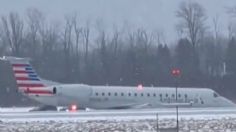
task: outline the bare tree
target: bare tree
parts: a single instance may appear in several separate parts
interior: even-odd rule
[[[5,51],[6,53],[6,45],[3,40],[3,37],[2,32],[1,32],[0,33],[0,53],[1,57],[4,53]],[[3,31],[1,29],[0,29],[0,31]]]
[[[192,2],[184,2],[182,3],[181,3],[178,11],[177,12],[177,17],[181,19],[181,22],[176,26],[181,27],[179,28],[184,30],[182,31],[186,31],[187,35],[191,42],[191,43],[194,47],[198,44],[200,37],[201,33],[204,29],[204,23],[206,19],[206,17],[204,9],[200,4]]]
[[[28,40],[27,38],[28,43],[27,48],[28,46],[30,53],[31,51],[31,54],[35,56],[36,52],[36,51],[40,51],[36,49],[38,49],[39,45],[40,47],[39,42],[39,35],[38,37],[40,30],[42,30],[45,19],[43,14],[38,10],[34,8],[31,8],[27,10],[28,25],[29,31],[27,35]],[[46,37],[45,35],[44,37]]]
[[[229,40],[236,37],[236,24],[234,22],[230,22],[228,25],[228,36]]]
[[[9,45],[12,51],[12,54],[15,56],[19,56],[21,51],[21,49],[23,38],[23,26],[24,26],[23,22],[20,18],[18,14],[14,12],[11,12],[8,17],[4,16],[2,18],[2,33],[4,41],[5,42]]]
[[[112,49],[114,53],[114,57],[118,56],[117,55],[118,50],[118,46],[120,35],[119,31],[117,30],[115,30],[112,38],[111,42],[113,49]]]
[[[82,31],[84,32],[82,32],[84,37],[85,51],[85,61],[87,64],[88,58],[88,54],[89,46],[89,42],[90,32],[89,23],[87,20],[86,26]]]
[[[65,56],[69,58],[70,54],[70,52],[72,49],[72,35],[73,23],[73,19],[70,19],[72,18],[67,16],[65,19],[66,19],[66,23],[63,35],[63,48],[64,50]]]
[[[232,6],[234,7],[227,8],[227,13],[233,17],[236,17],[236,6]]]
[[[219,27],[219,17],[217,14],[213,19],[214,31],[214,35],[216,43],[217,43],[217,42],[219,35],[219,30],[220,32]]]
[[[154,39],[157,44],[158,45],[166,44],[165,35],[163,31],[161,30],[156,30],[152,32],[152,38],[153,36],[152,40],[154,41]]]
[[[74,46],[75,46],[74,50],[75,54],[74,57],[74,61],[73,65],[74,67],[72,68],[74,73],[77,75],[77,80],[76,80],[77,82],[80,75],[81,75],[80,72],[80,66],[81,58],[79,53],[83,50],[80,50],[81,46],[80,45],[81,40],[83,36],[82,37],[83,33],[83,29],[80,24],[79,19],[77,15],[78,14],[73,14],[75,15],[71,17],[72,21],[74,34],[73,34],[75,38],[72,39],[75,41]]]
[[[62,40],[64,56],[65,62],[64,61],[65,66],[65,70],[64,68],[66,74],[65,75],[65,79],[66,77],[69,81],[71,79],[69,78],[73,69],[71,69],[71,63],[70,58],[71,60],[71,55],[73,47],[73,41],[72,43],[73,39],[72,37],[73,33],[73,18],[70,16],[66,16],[65,19],[65,26],[64,30],[62,34]]]
[[[235,6],[231,8],[229,8],[228,13],[230,16],[231,17],[235,18],[231,20],[228,26],[229,38],[230,39],[232,39],[234,37],[235,39],[236,35],[236,6]]]
[[[42,43],[42,53],[44,56],[49,54],[53,52],[53,48],[54,50],[56,46],[56,44],[58,44],[59,35],[58,26],[52,25],[49,26],[41,27],[40,34],[41,39]]]
[[[145,53],[146,54],[147,54],[149,45],[149,40],[147,32],[143,29],[138,29],[137,32],[136,36],[137,38],[136,37],[137,41],[136,40],[137,44],[142,44],[140,46],[142,47],[143,46]]]
[[[82,29],[83,28],[79,27],[79,23],[77,15],[75,15],[71,18],[72,20],[73,25],[75,36],[75,52],[77,59],[79,56],[79,40],[82,34]]]

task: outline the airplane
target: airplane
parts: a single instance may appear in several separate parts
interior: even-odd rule
[[[60,106],[66,107],[72,110],[83,109],[89,108],[92,109],[129,109],[136,108],[134,109],[145,108],[167,108],[179,106],[180,107],[195,107],[193,108],[202,107],[235,107],[236,105],[231,101],[221,96],[213,90],[208,88],[179,88],[176,95],[176,89],[172,87],[146,87],[141,85],[135,86],[95,86],[83,84],[71,84],[49,83],[40,77],[33,68],[30,63],[30,59],[26,58],[20,58],[8,56],[1,57],[1,60],[9,61],[12,67],[18,89],[22,94],[46,106],[51,106],[55,107]]]

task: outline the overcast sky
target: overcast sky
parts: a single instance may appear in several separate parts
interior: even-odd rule
[[[175,30],[175,25],[177,24],[178,20],[175,15],[177,9],[179,5],[183,0],[0,0],[0,14],[3,15],[8,13],[11,11],[18,11],[21,15],[25,13],[27,8],[36,8],[42,11],[49,18],[53,20],[62,20],[66,14],[77,12],[79,16],[83,21],[87,20],[94,21],[99,19],[103,21],[104,25],[110,29],[113,25],[123,25],[124,23],[129,24],[130,28],[135,28],[140,27],[145,28],[149,30],[160,30],[164,32],[167,41],[175,41],[177,38],[177,34]],[[227,8],[236,5],[236,0],[197,0],[206,10],[208,17],[207,25],[210,27],[212,26],[212,18],[217,15],[220,19],[219,21],[221,28],[222,33],[227,34],[227,26],[231,19],[227,13]]]

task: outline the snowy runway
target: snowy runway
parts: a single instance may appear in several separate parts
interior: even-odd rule
[[[2,121],[26,121],[24,120],[31,121],[41,121],[56,120],[54,121],[61,120],[79,120],[83,121],[94,120],[120,120],[141,119],[156,119],[156,115],[158,114],[160,119],[173,118],[177,117],[176,116],[176,109],[173,108],[169,109],[139,109],[117,110],[102,110],[82,111],[84,110],[73,112],[58,112],[54,111],[32,112],[27,112],[26,113],[27,109],[20,109],[16,109],[15,111],[11,109],[0,109],[0,117]],[[236,108],[183,108],[179,109],[179,116],[183,118],[194,118],[201,119],[208,118],[206,119],[213,118],[232,117],[236,117]]]
[[[18,110],[14,111],[15,110],[0,109],[0,132],[4,131],[8,132],[13,131],[67,131],[107,131],[131,131],[129,132],[138,131],[156,131],[157,125],[157,118],[156,116],[158,112],[158,119],[159,127],[162,128],[174,127],[175,125],[176,116],[175,109],[159,109],[125,110],[99,110],[89,111],[67,112],[26,112]],[[180,118],[179,116],[180,126],[180,130],[183,132],[196,131],[203,132],[201,131],[214,132],[236,132],[236,108],[218,108],[192,109],[179,109]]]

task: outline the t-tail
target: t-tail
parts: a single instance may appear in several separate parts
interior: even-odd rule
[[[21,58],[5,56],[0,60],[5,60],[9,61],[12,67],[18,89],[18,91],[22,92],[26,94],[30,94],[45,95],[49,95],[53,94],[53,91],[48,89],[47,87],[48,85],[44,83],[44,82],[38,75],[29,62],[30,59],[26,58]]]

